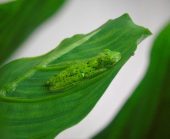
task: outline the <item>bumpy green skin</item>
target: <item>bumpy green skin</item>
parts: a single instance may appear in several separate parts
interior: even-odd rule
[[[108,69],[114,66],[121,58],[121,54],[119,52],[108,50],[110,49],[105,49],[104,51],[100,53],[96,56],[85,61],[80,62],[72,65],[67,68],[58,74],[49,79],[46,83],[50,91],[57,91],[71,86],[76,84],[84,79],[90,79],[94,77]]]

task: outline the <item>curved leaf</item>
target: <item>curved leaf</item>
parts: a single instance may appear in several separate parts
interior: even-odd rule
[[[110,20],[105,24],[96,30],[85,35],[76,35],[70,38],[65,39],[56,49],[42,56],[31,58],[20,59],[12,62],[6,65],[0,69],[0,108],[2,125],[4,138],[7,139],[48,138],[52,138],[63,130],[77,123],[87,115],[102,95],[112,80],[126,61],[132,56],[139,42],[150,34],[148,30],[142,27],[135,25],[127,14],[126,14],[114,20]],[[49,79],[62,71],[70,64],[83,61],[90,58],[94,57],[103,51],[104,49],[108,49],[112,51],[118,51],[121,55],[121,59],[114,67],[110,68],[94,77],[89,79],[84,79],[77,84],[70,87],[65,90],[50,91],[46,84]]]
[[[122,138],[131,139],[169,139],[170,135],[169,128],[170,130],[170,110],[169,112],[170,104],[170,22],[159,35],[155,41],[152,49],[151,58],[150,64],[147,72],[144,78],[139,85],[127,102],[125,104],[116,117],[103,131],[94,137],[94,139],[124,139]]]
[[[6,3],[0,4],[0,55],[0,64],[4,62],[20,44],[33,32],[36,27],[37,27],[43,22],[57,11],[61,6],[64,2],[66,0],[49,0],[45,1],[35,0],[16,0]]]

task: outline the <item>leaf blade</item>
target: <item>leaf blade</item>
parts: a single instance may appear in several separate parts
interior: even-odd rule
[[[12,134],[8,136],[15,138],[38,138],[42,136],[54,136],[63,130],[77,123],[88,114],[102,95],[109,84],[123,65],[131,56],[135,50],[139,39],[143,38],[143,36],[147,37],[150,33],[147,29],[135,25],[127,14],[126,14],[114,20],[111,20],[96,30],[86,35],[77,35],[63,41],[56,49],[45,55],[38,57],[18,60],[8,64],[0,69],[1,76],[0,81],[0,86],[1,90],[6,84],[17,81],[17,85],[13,91],[9,91],[4,94],[1,93],[0,101],[1,105],[0,109],[6,123],[9,124],[5,129]],[[50,93],[48,89],[44,87],[44,83],[53,75],[62,71],[62,69],[46,70],[46,67],[58,64],[65,64],[69,61],[80,60],[86,59],[94,56],[106,48],[115,51],[121,52],[122,58],[115,66],[115,67],[103,73],[92,79],[83,81],[79,84],[64,92]],[[11,69],[15,69],[14,72],[11,73]],[[10,72],[12,76],[8,76]],[[5,111],[7,107],[9,111]],[[13,115],[9,115],[12,111]],[[26,110],[28,114],[25,114]],[[15,68],[20,67],[22,68]]]

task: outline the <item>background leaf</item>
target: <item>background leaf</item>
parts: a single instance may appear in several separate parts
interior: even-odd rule
[[[149,67],[147,72],[144,78],[139,85],[127,102],[125,104],[116,117],[109,126],[105,128],[102,132],[95,136],[93,139],[125,139],[123,138],[130,139],[169,139],[170,135],[169,128],[170,130],[170,110],[169,112],[170,104],[170,22],[159,35],[155,41],[152,50],[151,55],[151,59]]]
[[[1,121],[3,121],[2,132],[5,139],[49,138],[52,138],[63,130],[77,123],[87,115],[102,95],[112,80],[124,64],[133,54],[138,43],[150,34],[148,30],[142,27],[135,25],[127,14],[126,14],[114,20],[110,20],[105,24],[96,30],[86,35],[76,35],[70,38],[65,39],[57,48],[43,56],[31,58],[27,58],[14,61],[6,65],[0,69],[0,107]],[[45,85],[45,83],[50,77],[63,70],[61,67],[65,66],[70,61],[82,60],[95,56],[106,48],[111,50],[120,52],[122,56],[121,60],[112,68],[91,79],[82,81],[78,84],[68,90],[51,93]],[[56,66],[59,68],[49,68]]]
[[[40,0],[16,0],[6,3],[0,4],[0,55],[0,64],[6,60],[13,52],[16,48],[18,48],[21,43],[43,22],[48,18],[51,16],[61,7],[65,0],[48,0],[44,1]]]

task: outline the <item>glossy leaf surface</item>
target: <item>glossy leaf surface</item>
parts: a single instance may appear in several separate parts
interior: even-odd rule
[[[146,37],[150,35],[148,29],[135,25],[127,14],[126,14],[114,20],[110,20],[99,28],[88,34],[80,34],[64,40],[57,48],[46,54],[38,57],[21,59],[11,62],[0,69],[0,111],[2,122],[1,126],[3,135],[5,139],[24,139],[31,138],[35,139],[40,138],[52,138],[65,129],[81,121],[91,110],[102,95],[112,80],[127,60],[133,55],[138,43]],[[46,85],[46,82],[53,76],[60,73],[62,71],[69,65],[71,65],[77,61],[81,62],[82,61],[94,57],[106,49],[119,52],[121,55],[121,60],[112,67],[92,78],[83,80],[76,84],[70,85],[70,87],[63,90],[50,91]]]

